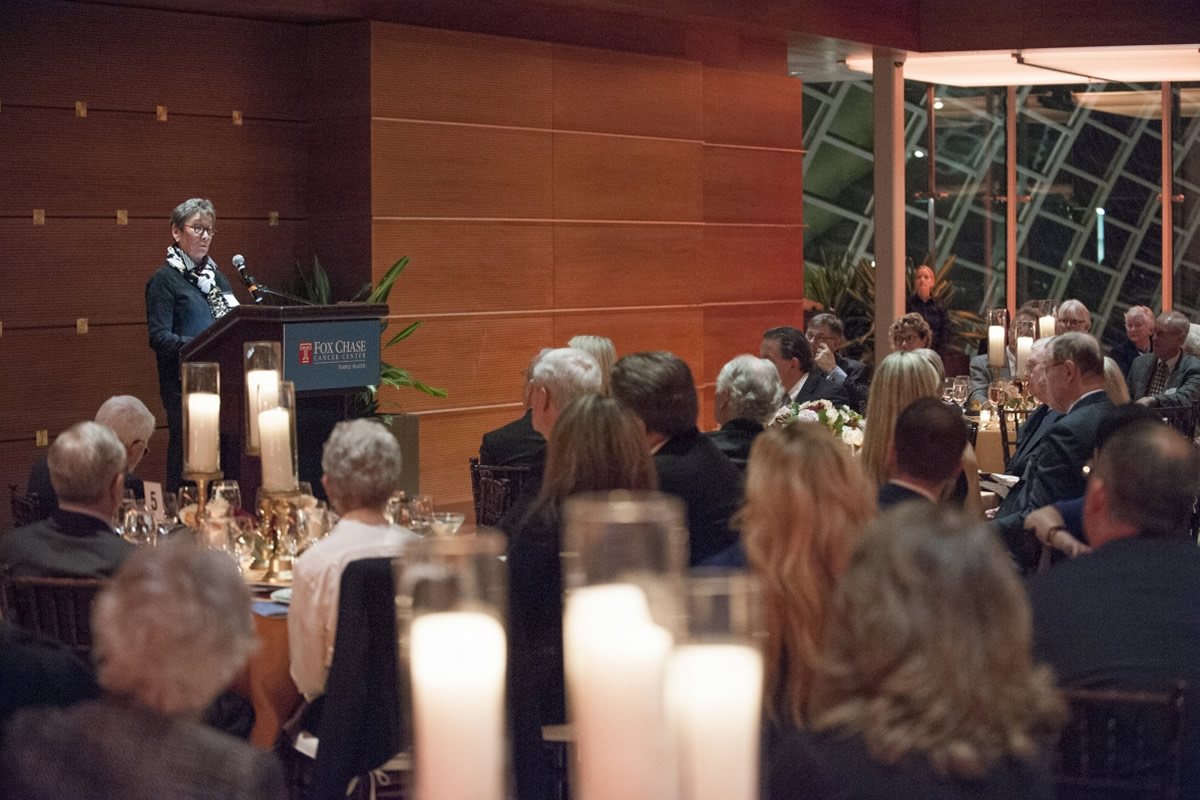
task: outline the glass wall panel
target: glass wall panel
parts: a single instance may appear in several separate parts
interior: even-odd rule
[[[1193,322],[1200,322],[1200,217],[1200,82],[1178,84],[1173,87],[1172,129],[1174,142],[1172,171],[1173,175],[1173,193],[1176,199],[1172,206],[1174,234],[1173,246],[1175,283],[1174,287],[1175,309],[1188,315]]]

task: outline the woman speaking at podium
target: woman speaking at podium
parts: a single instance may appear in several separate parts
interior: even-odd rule
[[[176,492],[182,481],[183,459],[180,352],[185,344],[238,304],[232,293],[229,281],[217,271],[216,264],[208,254],[215,231],[215,209],[208,199],[193,198],[185,201],[175,208],[171,216],[171,230],[174,241],[167,249],[165,262],[148,281],[145,294],[149,344],[156,353],[161,397],[166,411],[169,430],[165,486],[166,491]]]

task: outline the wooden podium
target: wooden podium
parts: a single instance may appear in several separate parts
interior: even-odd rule
[[[366,386],[379,383],[382,322],[389,312],[385,304],[346,303],[324,306],[237,306],[181,349],[182,361],[217,362],[220,366],[221,413],[220,418],[222,468],[226,478],[239,481],[244,506],[252,507],[262,478],[259,457],[246,455],[247,407],[244,372],[244,343],[259,341],[280,341],[284,380],[296,384],[298,459],[299,480],[311,482],[315,494],[323,498],[320,463],[322,447],[334,425],[345,418],[352,399]]]

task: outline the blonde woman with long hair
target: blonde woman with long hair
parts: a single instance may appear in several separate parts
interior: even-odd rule
[[[611,393],[611,373],[617,358],[614,345],[610,338],[594,335],[580,335],[571,338],[568,343],[568,347],[582,350],[592,355],[596,360],[600,367],[602,379],[601,394],[607,395]]]
[[[817,423],[794,422],[784,428],[769,429],[754,440],[747,468],[746,502],[738,517],[750,565],[762,580],[766,599],[768,636],[765,666],[767,712],[777,725],[802,725],[832,593],[839,577],[848,564],[861,528],[875,516],[876,489],[863,473],[859,461],[825,428]]]

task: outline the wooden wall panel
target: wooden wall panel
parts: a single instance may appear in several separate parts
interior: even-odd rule
[[[697,303],[701,297],[701,282],[696,279],[702,234],[701,225],[556,223],[554,227],[554,263],[553,302],[559,308]]]
[[[0,441],[32,439],[37,429],[57,431],[82,419],[90,419],[103,401],[113,394],[132,394],[140,398],[164,425],[165,418],[159,398],[155,359],[143,325],[93,326],[86,335],[76,334],[75,329],[5,330],[0,340],[0,386],[4,387],[4,413],[0,414]]]
[[[448,31],[376,23],[371,26],[371,62],[372,84],[382,89],[372,93],[371,113],[377,117],[387,117],[543,128],[550,128],[552,107],[551,46],[544,43]]]
[[[574,312],[558,312],[553,316],[554,346],[563,346],[574,336],[583,334],[606,336],[613,341],[618,357],[641,351],[665,350],[675,354],[688,363],[698,383],[703,372],[704,356],[702,341],[703,310],[695,308],[634,309],[614,309]]]
[[[755,304],[705,307],[703,317],[703,344],[705,372],[698,382],[711,383],[724,365],[735,356],[745,353],[758,355],[764,331],[783,324],[803,328],[803,303],[798,300],[769,304]]]
[[[371,152],[371,123],[367,117],[345,117],[315,121],[309,133],[308,192],[310,199],[309,209],[313,218],[338,219],[349,217],[367,218],[371,213],[371,160],[362,154]]]
[[[732,302],[753,300],[800,299],[803,295],[803,229],[798,227],[730,226],[705,226],[703,230],[702,259],[702,292],[704,302]]]
[[[554,125],[555,129],[693,139],[699,138],[702,130],[701,69],[699,63],[587,48],[556,46],[554,50]]]
[[[368,120],[371,112],[371,26],[369,22],[356,21],[312,26],[307,28],[305,40],[305,105],[306,119],[314,122],[351,117]],[[362,159],[365,166],[368,160]]]
[[[423,414],[419,415],[420,469],[420,492],[434,496],[435,505],[470,502],[471,495],[468,459],[477,455],[483,434],[519,418],[524,413],[521,405],[517,403],[510,407]]]
[[[704,220],[710,222],[801,224],[802,220],[802,184],[803,158],[802,153],[709,146],[705,146],[703,156],[704,185],[703,190]]]
[[[693,142],[584,135],[556,132],[554,136],[553,168],[554,182],[554,217],[568,220],[625,220],[700,221],[702,212],[701,145]]]
[[[44,208],[47,216],[94,216],[114,219],[117,208],[126,209],[131,217],[163,218],[186,196],[212,197],[221,215],[237,217],[257,216],[264,219],[274,210],[284,219],[306,216],[303,166],[308,148],[307,135],[302,124],[256,120],[237,127],[226,119],[177,117],[163,124],[151,114],[92,112],[85,119],[63,111],[6,107],[0,117],[0,151],[10,156],[0,160],[0,215],[30,217],[34,208]]]
[[[403,123],[374,120],[372,127],[372,212],[375,217],[400,216],[435,217],[550,218],[552,208],[552,185],[551,136],[550,132],[413,123]]]
[[[303,27],[212,16],[68,3],[14,0],[0,6],[0,53],[4,53],[4,67],[0,71],[0,94],[7,114],[11,105],[59,106],[73,110],[76,100],[86,101],[90,109],[142,110],[153,116],[156,105],[166,105],[170,114],[209,114],[229,120],[233,109],[241,110],[246,118],[303,120],[306,88],[303,76],[304,31]],[[155,165],[169,170],[169,162]]]
[[[125,226],[116,225],[115,215],[109,219],[49,219],[45,226],[33,226],[29,220],[0,219],[0,240],[4,256],[0,264],[0,320],[8,331],[19,327],[74,326],[77,318],[88,318],[90,324],[141,324],[145,322],[145,286],[151,275],[164,262],[167,245],[171,242],[168,207],[158,220],[133,219]],[[249,303],[251,299],[230,261],[235,252],[243,254],[250,274],[274,288],[285,288],[295,280],[297,259],[306,258],[307,223],[287,220],[272,228],[266,221],[224,220],[217,199],[218,229],[211,252],[240,302]]]
[[[532,357],[543,348],[556,345],[546,316],[463,316],[429,318],[411,337],[383,352],[383,360],[409,371],[422,382],[448,390],[449,395],[446,399],[433,398],[412,390],[381,392],[384,402],[396,402],[405,413],[520,402],[524,382],[523,373]],[[386,338],[412,322],[413,318],[392,316]]]
[[[739,145],[802,149],[802,83],[783,74],[770,76],[706,67],[703,74],[704,120],[703,136],[706,142]]]
[[[554,294],[553,233],[550,223],[502,222],[464,222],[377,220],[372,227],[373,281],[377,281],[402,255],[411,258],[390,298],[391,313],[400,315],[551,308]]]

